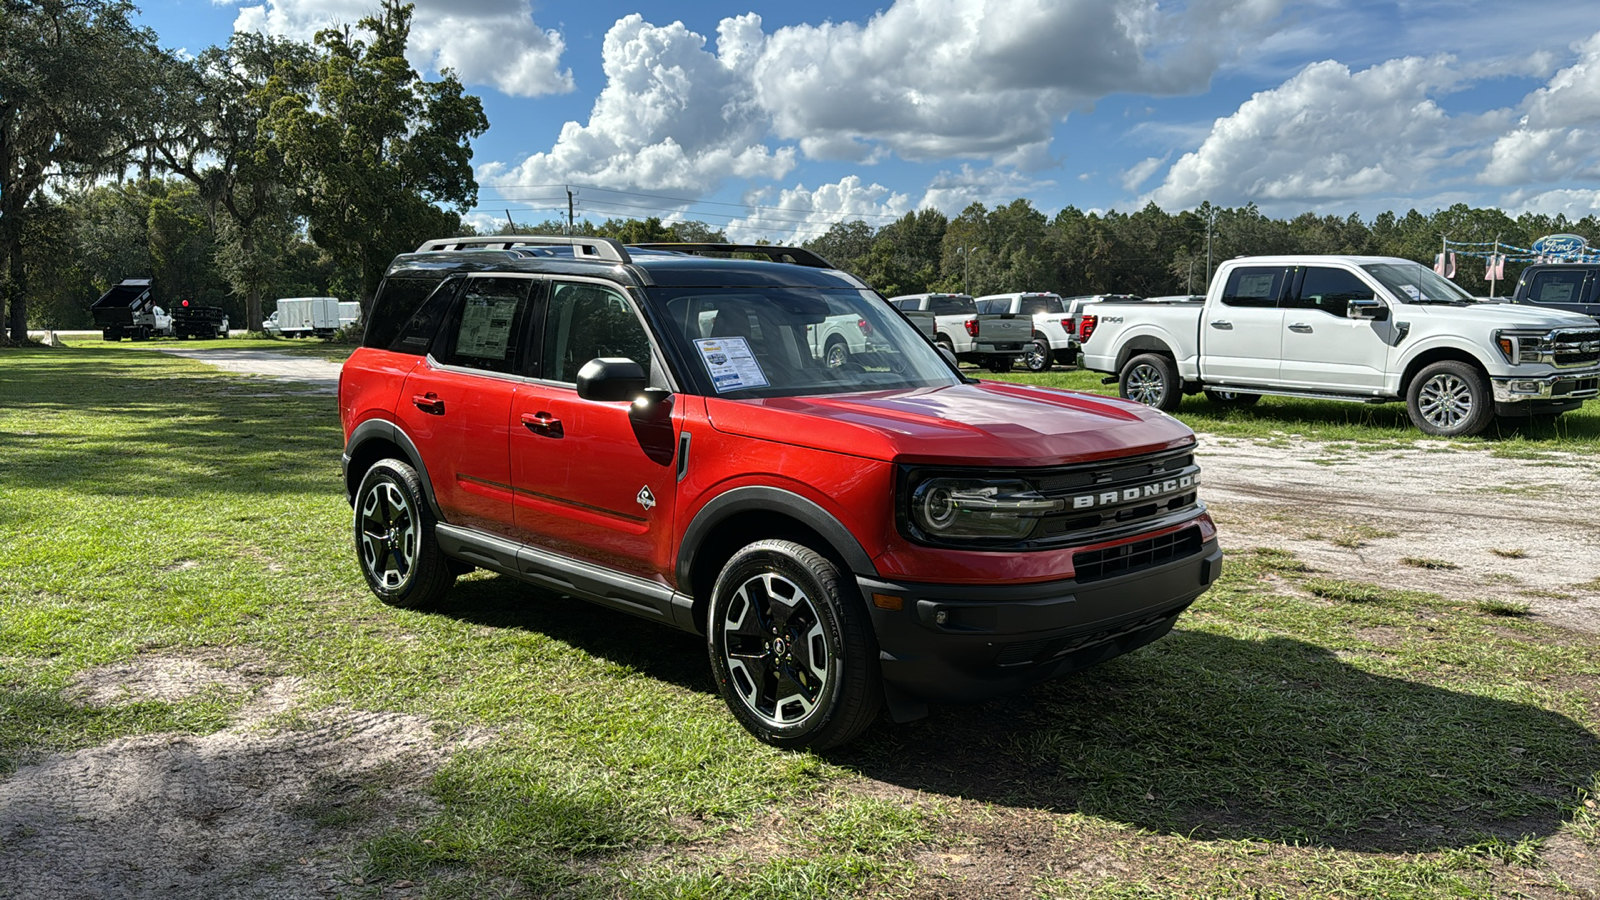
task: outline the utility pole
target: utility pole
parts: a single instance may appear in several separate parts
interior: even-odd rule
[[[1207,263],[1205,287],[1208,293],[1213,270],[1212,239],[1217,210],[1208,204],[1206,240],[1207,252]]]
[[[568,216],[567,231],[568,235],[574,234],[574,195],[569,185],[566,190],[568,202]]]

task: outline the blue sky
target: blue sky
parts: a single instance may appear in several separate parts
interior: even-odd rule
[[[418,0],[411,61],[426,74],[448,64],[484,102],[492,128],[474,143],[481,225],[557,218],[571,186],[580,216],[690,218],[724,227],[734,239],[804,241],[843,219],[882,225],[911,210],[933,206],[953,216],[974,201],[993,206],[1023,197],[1049,215],[1062,208],[1134,210],[1151,201],[1169,210],[1254,203],[1271,215],[1430,210],[1458,203],[1581,217],[1600,212],[1600,20],[1595,3],[1284,0],[900,0],[878,5],[822,0],[807,3],[549,3],[542,0]],[[376,0],[146,0],[140,15],[165,46],[193,51],[224,42],[236,27],[306,38],[331,22],[355,22]]]

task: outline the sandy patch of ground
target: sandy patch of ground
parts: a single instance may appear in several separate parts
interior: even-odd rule
[[[1199,459],[1204,476],[1202,495],[1218,522],[1224,549],[1233,552],[1259,547],[1288,550],[1326,577],[1437,593],[1452,599],[1511,601],[1527,605],[1535,615],[1555,625],[1600,634],[1600,502],[1600,459],[1577,454],[1532,460],[1495,457],[1490,450],[1451,450],[1446,443],[1419,441],[1411,448],[1367,450],[1301,441],[1261,443],[1201,435]]]
[[[209,735],[157,734],[119,739],[97,747],[55,755],[21,768],[0,784],[0,896],[48,900],[74,898],[323,898],[359,885],[359,844],[391,827],[411,823],[432,810],[426,782],[452,752],[474,741],[442,738],[428,722],[415,716],[344,709],[298,710],[296,678],[267,678],[249,660],[232,667],[220,652],[200,655],[148,657],[86,673],[69,693],[81,702],[105,705],[152,699],[170,700],[216,690],[252,694],[231,727]],[[273,728],[270,721],[294,711],[302,714],[295,727]]]

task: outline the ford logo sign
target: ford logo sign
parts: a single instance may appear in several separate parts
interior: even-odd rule
[[[1564,233],[1546,236],[1534,242],[1532,249],[1534,253],[1543,256],[1566,256],[1583,255],[1588,250],[1588,243],[1587,239],[1579,235]]]

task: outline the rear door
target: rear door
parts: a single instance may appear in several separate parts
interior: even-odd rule
[[[1278,383],[1283,342],[1284,311],[1280,304],[1290,287],[1294,268],[1283,265],[1238,266],[1230,270],[1219,302],[1207,304],[1201,315],[1200,342],[1202,376],[1207,383],[1270,386]]]
[[[581,400],[576,391],[576,373],[593,358],[631,358],[645,368],[653,386],[670,387],[661,359],[632,300],[610,283],[573,279],[551,281],[538,345],[540,349],[536,380],[521,385],[511,402],[510,477],[515,490],[515,526],[521,540],[547,550],[663,583],[670,583],[674,554],[672,522],[676,499],[676,455],[683,412],[668,400],[647,413],[636,413],[630,403]]]
[[[506,536],[513,532],[512,486],[508,456],[511,403],[524,365],[522,335],[531,319],[534,281],[526,276],[471,276],[463,281],[446,322],[425,361],[408,375],[396,408],[396,416],[420,452],[445,521]]]
[[[1302,266],[1290,295],[1285,302],[1285,320],[1282,341],[1281,384],[1291,388],[1374,395],[1382,392],[1392,346],[1393,317],[1352,319],[1345,316],[1351,300],[1378,298],[1376,289],[1353,271],[1329,266]]]

